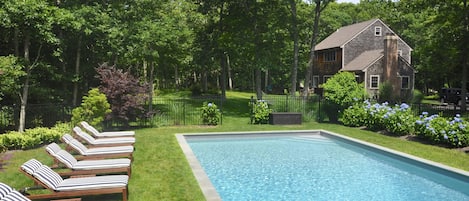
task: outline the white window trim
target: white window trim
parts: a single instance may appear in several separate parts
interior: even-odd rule
[[[402,57],[403,53],[403,52],[400,48],[398,51],[398,55]]]
[[[326,81],[326,78],[329,79],[333,76],[331,75],[324,75],[323,78],[323,84],[326,83],[327,79]]]
[[[379,75],[371,75],[370,78],[370,89],[379,89],[380,77]],[[373,87],[373,78],[377,77],[375,78],[377,78],[377,86],[375,87]]]
[[[377,36],[382,36],[382,27],[378,26],[377,26],[375,27],[374,28],[374,35]]]
[[[319,75],[317,75],[313,76],[313,80],[312,78],[313,84],[312,82],[313,86],[314,87],[318,87],[319,85]],[[316,83],[314,82],[315,80],[316,78]]]
[[[406,89],[410,89],[410,76],[400,76],[401,78],[401,89]],[[408,86],[405,88],[403,86],[403,78],[407,78],[408,82],[407,83]]]

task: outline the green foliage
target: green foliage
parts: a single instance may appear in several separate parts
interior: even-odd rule
[[[111,112],[110,105],[107,100],[106,96],[102,93],[97,88],[93,88],[88,92],[88,96],[84,96],[82,102],[80,106],[72,110],[72,125],[76,125],[81,121],[87,121],[91,125],[99,129],[102,125],[100,124],[104,121],[105,116]]]
[[[216,125],[219,123],[221,116],[220,110],[218,108],[216,104],[209,102],[210,103],[205,102],[204,101],[203,106],[201,109],[202,114],[201,115],[203,124],[208,125]]]
[[[411,102],[414,103],[421,103],[424,98],[424,95],[420,90],[414,89],[412,94],[412,98]]]
[[[31,129],[26,129],[23,133],[15,131],[12,131],[2,135],[0,135],[0,149],[7,150],[11,150],[20,149],[22,150],[34,148],[44,144],[48,144],[54,142],[59,142],[62,135],[66,132],[70,131],[68,124],[61,123],[52,128],[39,127]]]
[[[324,97],[327,100],[337,105],[341,108],[346,108],[352,105],[356,102],[364,99],[365,95],[365,91],[363,86],[356,82],[354,74],[349,72],[341,72],[328,79],[327,81],[323,86],[325,92]]]
[[[323,109],[326,113],[329,118],[329,121],[336,122],[342,111],[352,105],[356,102],[364,99],[365,95],[366,95],[364,87],[360,84],[356,82],[354,74],[349,72],[341,72],[328,79],[327,81],[324,85],[323,83],[325,103]]]
[[[392,85],[388,82],[384,82],[380,84],[379,89],[379,94],[378,98],[379,102],[393,102],[395,101],[393,95],[393,89]]]
[[[414,125],[415,117],[412,112],[409,106],[404,103],[400,105],[396,105],[392,107],[388,106],[388,103],[386,102],[382,104],[372,104],[367,101],[361,103],[357,103],[345,110],[343,114],[340,119],[343,124],[347,126],[365,126],[372,130],[385,130],[390,133],[396,135],[408,135],[414,133]]]
[[[249,105],[252,111],[251,112],[251,119],[252,119],[254,124],[267,124],[269,121],[269,115],[272,111],[272,109],[270,109],[268,104],[266,101],[262,100],[256,100],[254,103],[250,102]]]
[[[21,85],[19,79],[26,74],[23,70],[23,66],[19,64],[19,63],[17,58],[13,56],[0,56],[0,99],[1,101],[3,97],[5,94],[3,93],[10,93],[17,92],[15,91],[21,87]]]
[[[464,147],[469,145],[469,122],[468,122],[461,118],[459,114],[452,118],[453,119],[448,119],[435,114],[428,116],[428,112],[423,112],[419,119],[415,121],[415,128],[416,126],[415,134],[420,137],[429,141],[435,144],[443,144],[452,147]]]

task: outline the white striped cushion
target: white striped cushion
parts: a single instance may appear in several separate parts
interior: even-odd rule
[[[26,162],[21,166],[22,170],[23,170],[27,173],[32,175],[33,173],[43,165],[42,163],[35,159],[30,159],[30,160]]]
[[[73,169],[74,166],[77,162],[76,158],[74,158],[71,154],[64,150],[60,150],[62,151],[57,152],[56,156],[54,157],[64,164],[69,168]]]
[[[133,146],[114,146],[112,147],[100,147],[87,149],[87,150],[86,154],[89,155],[110,154],[127,153],[132,153],[133,151]]]
[[[72,139],[69,144],[69,145],[77,151],[82,155],[87,155],[88,149],[87,147],[83,145],[83,144],[75,139]]]
[[[12,192],[12,188],[9,186],[5,184],[0,182],[0,200],[4,197],[9,193]]]
[[[131,137],[118,137],[114,138],[105,138],[95,139],[93,143],[94,144],[113,144],[126,143],[130,144],[131,143],[135,143],[135,138]]]
[[[127,186],[128,182],[128,176],[126,175],[110,175],[108,176],[85,177],[77,178],[72,178],[66,179],[58,186],[57,190],[60,191],[69,191],[79,190],[102,189],[119,187],[123,187]]]
[[[95,140],[95,139],[88,134],[83,132],[79,127],[74,127],[73,130],[75,133],[77,135],[87,142],[89,144],[94,144]]]
[[[46,151],[52,155],[54,155],[58,152],[62,150],[60,146],[55,143],[52,143],[47,146],[46,147]]]
[[[68,144],[74,139],[70,134],[64,134],[62,137],[63,141]]]
[[[92,133],[92,134],[97,136],[99,135],[99,131],[97,130],[86,122],[81,122],[82,126],[88,131]]]
[[[131,160],[126,158],[121,158],[117,159],[113,159],[93,160],[87,160],[79,161],[74,165],[73,169],[78,170],[87,170],[100,169],[117,168],[130,167]]]
[[[30,201],[30,199],[29,199],[17,191],[14,191],[10,192],[7,196],[0,200],[3,201]]]
[[[32,175],[40,181],[42,182],[50,188],[54,190],[56,190],[59,185],[60,184],[64,181],[63,180],[59,174],[55,172],[49,167],[45,165],[43,165]]]

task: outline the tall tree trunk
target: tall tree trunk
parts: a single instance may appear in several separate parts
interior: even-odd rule
[[[257,62],[260,61],[259,55],[260,47],[260,39],[258,23],[257,5],[257,1],[254,4],[254,31],[254,39],[255,49],[254,62],[253,62],[255,66],[255,82],[256,96],[258,100],[262,100],[262,72],[260,66]]]
[[[225,99],[226,97],[226,75],[227,63],[225,58],[226,56],[224,52],[222,55],[221,53],[221,60],[220,58],[221,66],[221,76],[220,80],[221,94],[222,99]]]
[[[469,11],[467,3],[467,0],[463,0],[464,21],[464,29],[462,45],[461,53],[462,65],[462,98],[463,96],[461,103],[461,111],[462,113],[466,112],[466,104],[465,97],[467,97],[467,86],[468,74],[467,76],[468,70],[468,61],[467,57],[469,56],[468,44],[469,40]]]
[[[309,88],[311,81],[312,70],[314,66],[315,56],[315,48],[317,37],[319,33],[319,31],[318,27],[319,23],[320,15],[322,11],[327,5],[330,1],[324,1],[324,4],[321,8],[321,4],[322,0],[315,0],[316,7],[315,8],[315,15],[314,20],[312,38],[311,36],[310,51],[308,65],[306,71],[305,79],[304,88],[302,96],[306,98],[309,94]]]
[[[149,88],[149,112],[152,112],[153,99],[154,91],[154,86],[153,84],[154,76],[155,62],[151,62],[150,64],[150,68],[148,84]]]
[[[25,62],[26,72],[25,80],[23,84],[23,89],[21,94],[20,95],[20,108],[19,123],[18,132],[23,132],[25,128],[26,112],[27,101],[28,99],[29,85],[32,67],[31,68],[30,55],[30,35],[27,33],[25,33],[24,40],[24,58]]]
[[[298,67],[299,43],[299,36],[297,24],[297,14],[296,1],[294,0],[290,0],[289,3],[290,3],[292,19],[292,35],[294,44],[293,59],[293,63],[291,69],[291,86],[290,93],[291,97],[296,95],[297,75]]]
[[[75,74],[73,82],[74,85],[73,90],[73,96],[72,105],[75,106],[77,105],[78,97],[78,93],[80,73],[80,66],[81,54],[81,50],[82,36],[80,35],[78,39],[77,46],[76,54],[75,69]]]
[[[231,90],[233,89],[232,75],[231,74],[230,59],[229,54],[226,54],[227,69],[228,83],[228,89]]]

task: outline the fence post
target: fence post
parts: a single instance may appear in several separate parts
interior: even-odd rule
[[[289,95],[287,94],[285,94],[286,98],[285,105],[285,112],[289,112],[288,107],[288,99]]]
[[[250,121],[252,125],[253,123],[253,110],[255,102],[254,103],[254,98],[252,95],[250,101],[251,105],[250,103],[251,106],[250,111]]]
[[[220,96],[220,100],[219,98],[220,104],[220,125],[224,124],[223,123],[223,99],[224,101],[223,97]]]

